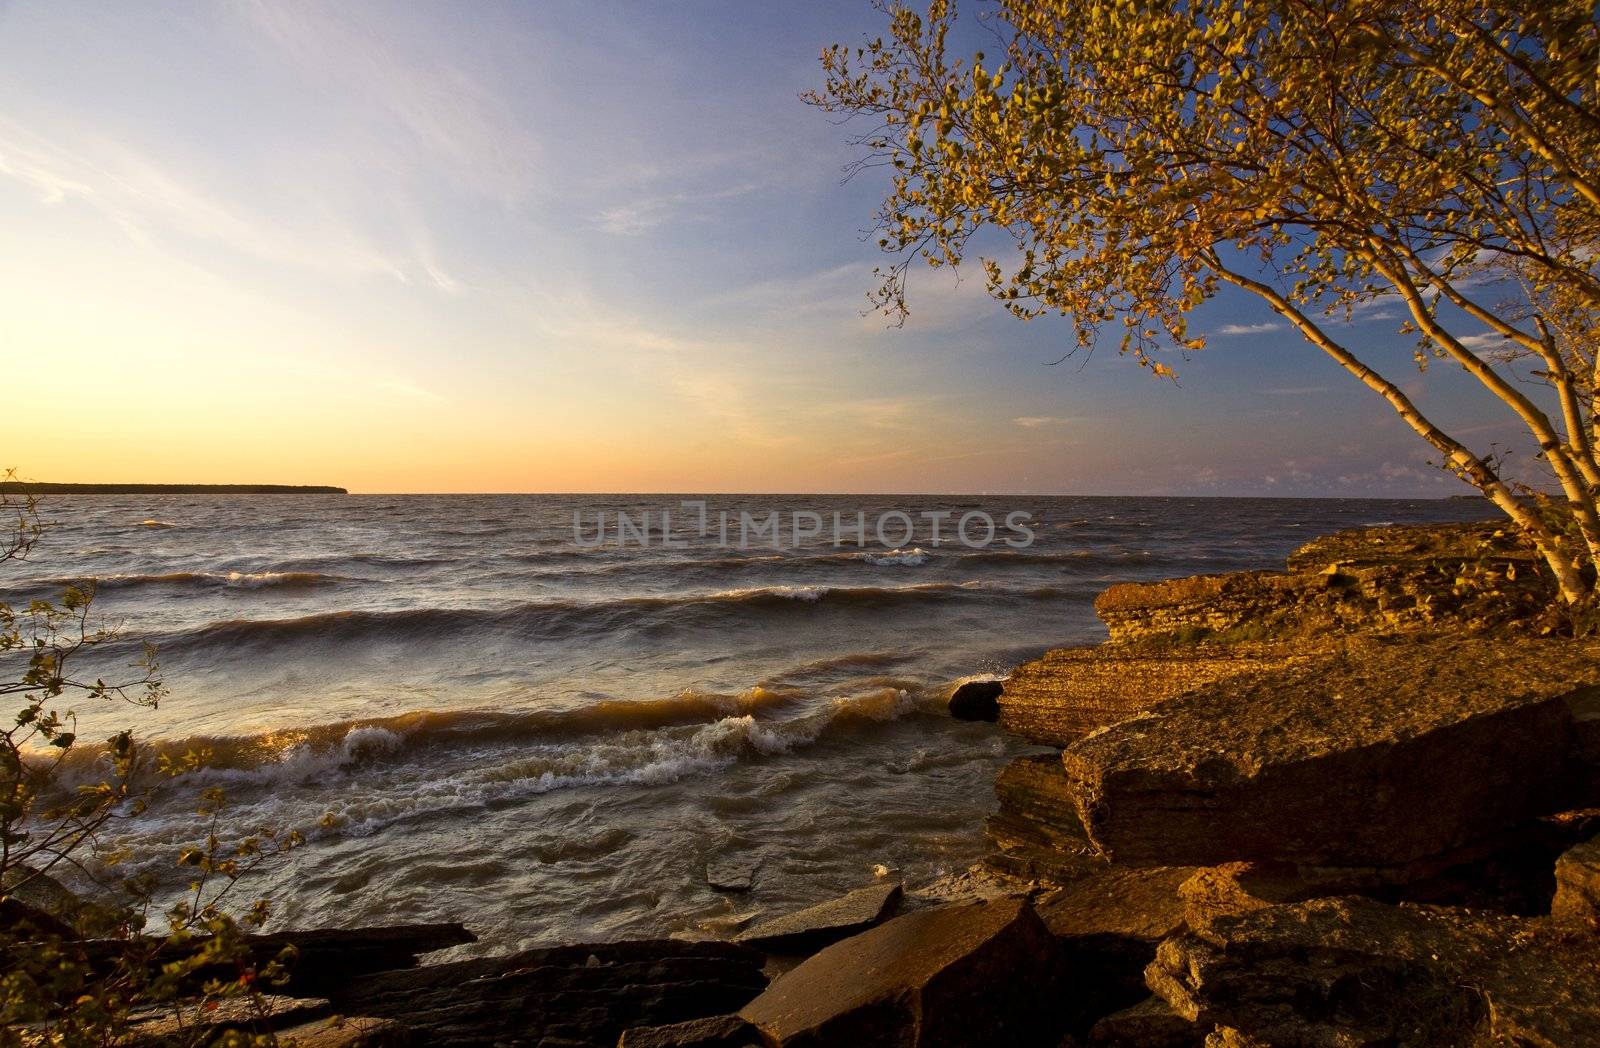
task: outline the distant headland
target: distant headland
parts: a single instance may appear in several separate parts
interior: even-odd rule
[[[347,489],[335,486],[313,485],[235,484],[130,484],[54,483],[23,481],[0,481],[0,494],[37,495],[83,494],[96,495],[143,494],[215,494],[219,495],[290,494],[348,494]]]

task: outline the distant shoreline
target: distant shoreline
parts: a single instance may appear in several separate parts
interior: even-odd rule
[[[86,494],[91,495],[153,494],[349,494],[346,488],[322,485],[228,484],[116,484],[27,482],[9,481],[0,483],[0,493],[26,495]]]

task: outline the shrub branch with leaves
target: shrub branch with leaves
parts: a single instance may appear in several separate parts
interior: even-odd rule
[[[89,704],[155,708],[164,693],[155,651],[147,645],[119,680],[77,675],[85,655],[117,638],[115,632],[97,626],[91,614],[93,584],[68,586],[58,601],[35,600],[20,609],[0,601],[0,694],[16,702],[17,712],[0,731],[0,1046],[108,1046],[148,1040],[156,1029],[163,1044],[273,1043],[268,1024],[265,989],[284,980],[293,960],[293,948],[265,957],[248,934],[266,923],[272,910],[266,899],[253,900],[236,912],[230,902],[241,879],[304,843],[301,834],[263,827],[235,836],[224,828],[226,796],[216,787],[199,788],[195,816],[199,839],[179,851],[175,861],[188,878],[188,890],[160,912],[165,930],[149,934],[160,886],[148,873],[117,878],[117,870],[152,856],[132,854],[116,842],[115,825],[145,814],[156,793],[185,789],[210,756],[203,752],[148,755],[127,729],[95,745],[79,739],[75,709]],[[46,531],[35,499],[0,492],[0,511],[7,523],[0,564],[25,558]],[[54,876],[68,872],[98,887],[105,898],[81,901],[59,885]],[[230,1021],[220,1035],[214,1015],[225,1001]]]

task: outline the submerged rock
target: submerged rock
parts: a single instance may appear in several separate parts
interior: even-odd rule
[[[1565,696],[1596,678],[1600,643],[1522,640],[1514,644],[1460,639],[1439,642],[1365,643],[1269,672],[1241,675],[1163,704],[1155,711],[1079,740],[1062,753],[1069,792],[1088,839],[1101,854],[1121,862],[1148,865],[1204,865],[1259,860],[1323,867],[1400,869],[1399,877],[1416,877],[1416,867],[1555,807],[1566,779],[1572,717]]]
[[[756,876],[762,863],[759,856],[728,856],[708,861],[705,874],[707,884],[715,890],[729,892],[747,892],[752,890]]]
[[[849,1045],[853,1048],[962,1048],[981,1044],[1056,1047],[1067,1024],[1061,1010],[1068,980],[1054,939],[1025,899],[1013,898],[943,907],[908,914],[826,948],[780,978],[739,1013],[762,1030],[766,1044],[778,1048]]]
[[[1552,905],[1552,917],[1600,932],[1600,836],[1571,849],[1560,857],[1555,866],[1556,891]]]
[[[737,934],[734,941],[773,952],[788,953],[807,953],[878,924],[894,912],[904,894],[901,883],[894,882],[867,886],[835,899],[757,924]]]
[[[998,701],[1006,685],[1000,681],[969,681],[956,689],[949,700],[948,709],[951,716],[960,720],[994,722],[1000,717]]]
[[[1340,898],[1264,907],[1238,916],[1222,917],[1163,943],[1146,975],[1152,989],[1200,1032],[1215,1031],[1207,1045],[1267,1044],[1281,1048],[1387,1044],[1444,1045],[1532,1044],[1561,1046],[1600,1043],[1600,938],[1560,934],[1549,922],[1436,907],[1393,906],[1362,898]]]

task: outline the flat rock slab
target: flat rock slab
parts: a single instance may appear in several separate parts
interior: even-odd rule
[[[1564,697],[1600,678],[1600,644],[1591,642],[1455,638],[1447,641],[1365,642],[1272,671],[1240,675],[1164,703],[1155,710],[1083,738],[1063,751],[1063,764],[1077,814],[1093,847],[1110,859],[1136,865],[1215,865],[1235,861],[1285,861],[1320,867],[1393,867],[1444,854],[1550,809],[1562,789],[1571,746],[1572,712]]]
[[[665,1026],[637,1028],[625,1032],[616,1048],[761,1048],[762,1044],[759,1029],[737,1015],[723,1015],[703,1018]]]
[[[1571,849],[1561,856],[1555,867],[1556,891],[1552,906],[1552,915],[1558,919],[1600,931],[1600,836]]]
[[[340,1017],[335,1019],[306,1023],[278,1031],[275,1035],[279,1045],[290,1045],[294,1048],[402,1048],[413,1043],[409,1031],[403,1024],[389,1020],[366,1017]]]
[[[983,1044],[1051,1048],[1059,1044],[1066,1022],[1060,1012],[1067,979],[1054,939],[1025,899],[1010,898],[936,908],[907,914],[821,951],[782,977],[739,1013],[760,1028],[771,1048],[814,1046],[865,1048],[963,1048]]]
[[[734,936],[736,942],[774,952],[801,953],[810,952],[876,925],[892,914],[902,898],[903,890],[899,882],[892,882],[863,887],[836,899],[760,923]]]
[[[1009,732],[1042,744],[1063,747],[1091,732],[1134,716],[1167,700],[1213,682],[1246,672],[1282,666],[1293,653],[1290,649],[1255,644],[1212,648],[1114,644],[1095,647],[1056,649],[1016,669],[999,697],[999,723]]]
[[[433,1046],[489,1046],[511,1044],[614,1047],[625,1029],[664,1025],[734,1012],[763,990],[767,981],[761,970],[765,958],[758,951],[731,943],[656,940],[563,946],[532,950],[508,956],[461,961],[351,979],[328,994],[338,1012],[393,1019],[413,1029],[418,1043]]]
[[[1600,1045],[1600,937],[1567,931],[1550,921],[1427,906],[1392,906],[1363,898],[1351,897],[1268,907],[1222,919],[1164,942],[1146,975],[1151,988],[1200,1032],[1226,1028],[1234,1039],[1215,1043],[1285,1046],[1381,1045]]]

